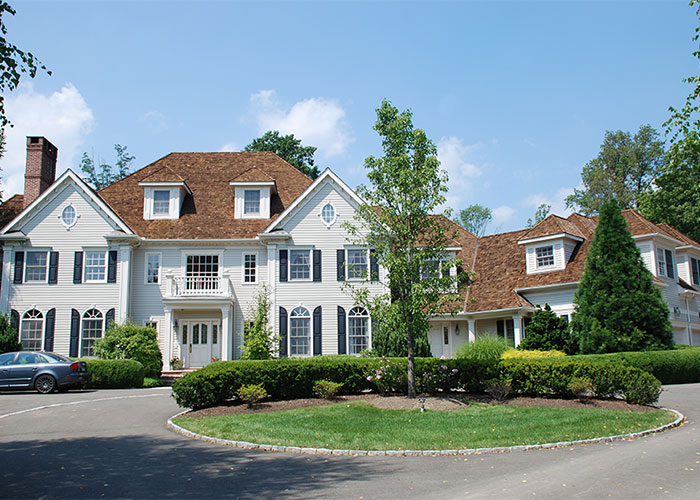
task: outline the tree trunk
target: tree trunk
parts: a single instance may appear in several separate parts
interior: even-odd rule
[[[415,375],[414,350],[414,341],[412,329],[409,327],[407,334],[407,367],[408,365],[407,374],[407,398],[416,398]]]

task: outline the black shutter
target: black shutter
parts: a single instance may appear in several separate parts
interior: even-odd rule
[[[288,318],[286,309],[280,306],[279,313],[279,322],[280,344],[280,357],[287,357],[287,318]]]
[[[313,282],[322,282],[322,272],[321,261],[322,257],[321,250],[313,250]]]
[[[337,249],[337,281],[345,281],[345,249]]]
[[[280,271],[279,280],[281,282],[288,282],[288,250],[279,250],[279,258],[280,262],[279,267],[279,273]]]
[[[112,308],[107,311],[105,318],[105,332],[109,326],[115,322],[115,308]]]
[[[379,267],[375,249],[370,249],[370,281],[379,281]]]
[[[78,357],[79,353],[80,322],[80,315],[78,311],[72,308],[71,315],[71,321],[70,340],[69,355],[72,357]]]
[[[19,328],[20,318],[18,311],[11,309],[10,315],[11,317],[11,327],[17,332],[19,332]]]
[[[24,256],[24,252],[18,250],[15,254],[14,282],[16,284],[23,283]]]
[[[83,267],[83,252],[75,252],[74,257],[74,273],[73,282],[76,284],[82,283]]]
[[[59,257],[59,252],[50,252],[49,266],[48,283],[51,284],[57,284],[58,269]]]
[[[47,312],[46,317],[45,329],[44,346],[44,351],[53,351],[54,341],[55,319],[55,308],[52,308]]]
[[[671,251],[669,250],[665,250],[666,263],[667,271],[667,276],[670,278],[674,278],[675,276],[674,268],[673,255]]]
[[[339,305],[337,309],[338,311],[338,354],[347,354],[346,343],[346,317],[345,310]]]
[[[108,253],[108,264],[107,283],[116,283],[117,273],[117,250],[110,250]]]
[[[497,320],[497,335],[501,337],[505,338],[505,328],[504,321],[502,320]]]
[[[322,354],[322,309],[320,305],[314,309],[313,314],[313,354],[314,356]]]

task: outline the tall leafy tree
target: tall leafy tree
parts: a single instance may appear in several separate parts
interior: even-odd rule
[[[544,220],[549,214],[551,209],[551,205],[545,203],[541,203],[538,207],[535,213],[534,218],[529,218],[527,222],[527,228],[531,228],[535,226]]]
[[[472,204],[458,213],[454,220],[468,230],[478,237],[483,236],[488,225],[493,220],[493,215],[491,209],[478,204]]]
[[[572,321],[572,334],[578,343],[581,354],[668,348],[673,345],[672,329],[668,317],[668,308],[658,288],[654,286],[651,273],[646,267],[624,219],[618,202],[614,198],[605,202],[601,208],[597,226],[589,249],[584,271],[574,298],[575,310]]]
[[[641,195],[652,190],[652,183],[666,162],[666,154],[663,141],[659,139],[659,133],[649,125],[640,126],[639,131],[633,136],[628,132],[620,131],[607,131],[597,157],[587,163],[583,168],[581,175],[584,189],[574,189],[574,193],[566,198],[567,207],[573,208],[586,215],[596,214],[605,201],[614,197],[623,208],[638,208]]]
[[[426,339],[429,328],[429,317],[439,311],[444,312],[458,307],[457,297],[450,292],[456,289],[456,278],[445,272],[438,272],[439,266],[444,271],[457,262],[440,262],[446,255],[450,227],[431,215],[445,200],[444,194],[447,190],[447,174],[440,167],[435,146],[422,130],[413,127],[411,110],[401,112],[385,99],[377,110],[377,119],[374,128],[382,139],[382,156],[365,158],[369,186],[359,186],[358,192],[367,203],[357,210],[354,223],[346,226],[352,235],[362,238],[363,243],[375,250],[378,260],[388,271],[387,294],[372,302],[374,317],[396,329],[397,338],[405,342],[408,364],[408,397],[415,397],[415,360],[417,339]],[[358,299],[362,303],[361,290]]]
[[[130,165],[136,158],[127,152],[127,147],[116,144],[114,146],[117,158],[114,167],[98,158],[99,166],[96,166],[94,159],[90,157],[84,151],[80,164],[81,171],[83,172],[85,180],[98,190],[103,188],[125,177],[129,174]]]
[[[311,146],[301,146],[302,140],[295,138],[293,134],[281,136],[279,131],[267,131],[262,137],[255,139],[243,149],[246,151],[269,151],[276,154],[295,167],[310,178],[315,179],[320,173],[318,167],[314,166],[314,154],[318,148]]]

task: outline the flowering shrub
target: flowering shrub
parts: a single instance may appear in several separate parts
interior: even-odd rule
[[[371,366],[368,373],[367,380],[374,385],[379,393],[384,395],[395,393],[405,393],[407,389],[407,369],[405,364],[396,359],[381,358],[378,366]]]
[[[218,357],[213,357],[212,356],[211,361],[214,362],[220,361],[220,358]]]
[[[178,357],[176,356],[170,360],[171,369],[175,370],[179,370],[183,368],[184,365],[182,360]]]
[[[459,370],[456,368],[449,368],[446,364],[441,363],[426,366],[426,370],[416,376],[417,389],[420,393],[431,394],[435,394],[455,388],[460,387],[459,376],[458,378]]]

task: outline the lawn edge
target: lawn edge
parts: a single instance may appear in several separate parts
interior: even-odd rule
[[[559,448],[577,445],[627,440],[634,439],[666,431],[681,425],[686,421],[686,417],[678,411],[671,408],[659,407],[658,409],[673,412],[677,418],[672,422],[658,427],[637,432],[579,440],[540,444],[487,448],[432,450],[349,450],[275,445],[228,440],[199,434],[183,428],[174,423],[173,419],[182,416],[191,410],[187,409],[167,419],[167,427],[177,433],[195,440],[242,449],[300,454],[347,456],[442,456],[503,453],[509,452]]]

